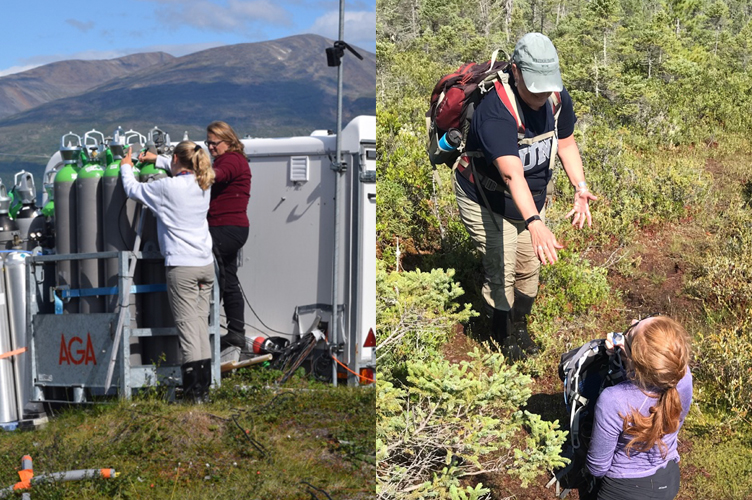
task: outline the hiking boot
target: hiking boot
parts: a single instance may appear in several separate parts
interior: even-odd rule
[[[535,297],[530,297],[522,294],[515,290],[515,301],[511,313],[512,335],[516,340],[520,348],[528,355],[539,355],[540,349],[531,338],[528,331],[527,322],[528,316],[532,308]]]
[[[512,336],[508,336],[502,343],[502,352],[504,356],[514,362],[522,360],[526,358],[526,354],[524,350],[517,344],[516,339]]]
[[[528,333],[526,321],[525,322],[516,324],[513,327],[513,331],[512,335],[515,339],[520,348],[524,350],[527,355],[534,356],[540,354],[540,349],[536,343],[531,338]]]
[[[510,335],[511,327],[511,318],[510,311],[505,311],[494,309],[492,318],[491,335],[492,339],[499,345],[504,356],[512,361],[518,361],[525,358],[525,354],[524,350],[520,348],[515,337]]]

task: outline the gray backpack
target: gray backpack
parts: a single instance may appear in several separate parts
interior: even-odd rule
[[[559,365],[559,376],[564,384],[564,400],[569,412],[569,439],[563,455],[570,459],[569,464],[555,473],[554,477],[546,486],[556,485],[558,498],[563,498],[573,489],[587,486],[590,476],[586,466],[586,460],[592,434],[595,406],[598,397],[605,388],[615,385],[627,378],[618,347],[612,354],[607,351],[605,339],[596,339],[587,343],[562,355]]]

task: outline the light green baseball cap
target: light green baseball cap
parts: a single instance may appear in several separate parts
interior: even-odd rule
[[[530,92],[539,93],[561,91],[563,87],[559,66],[559,60],[557,52],[550,39],[541,33],[532,32],[525,35],[517,42],[513,55],[512,60],[522,72],[525,85]]]

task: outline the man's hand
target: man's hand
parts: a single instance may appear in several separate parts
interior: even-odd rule
[[[543,222],[539,220],[535,220],[528,225],[528,229],[530,233],[534,252],[543,265],[555,263],[558,259],[557,250],[564,248],[556,239],[555,235],[547,228]]]
[[[573,209],[566,215],[566,218],[573,216],[572,225],[582,229],[587,220],[588,228],[592,227],[592,217],[589,208],[589,201],[597,201],[597,198],[585,188],[586,189],[580,189],[575,193]]]

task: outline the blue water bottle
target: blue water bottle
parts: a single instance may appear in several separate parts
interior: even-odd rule
[[[438,143],[438,148],[442,151],[447,152],[452,151],[456,149],[460,146],[462,138],[462,134],[458,129],[452,128],[447,131],[441,138]]]

